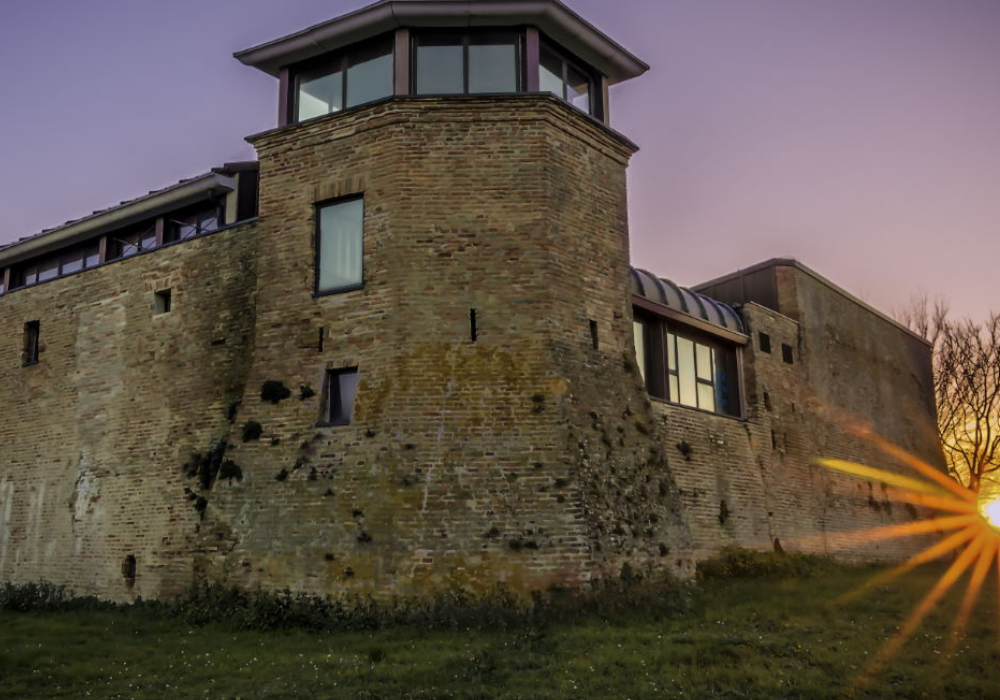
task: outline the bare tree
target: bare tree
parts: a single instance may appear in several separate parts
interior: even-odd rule
[[[900,321],[932,342],[934,347],[933,373],[938,415],[938,428],[947,465],[952,476],[971,489],[978,491],[983,478],[1000,470],[1000,313],[993,312],[982,325],[969,320],[949,321],[947,305],[940,299],[930,302],[925,294],[920,294],[912,300],[909,306],[896,313]]]

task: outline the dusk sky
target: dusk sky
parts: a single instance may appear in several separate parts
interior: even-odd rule
[[[612,89],[612,125],[642,147],[629,170],[632,263],[688,286],[775,256],[792,256],[886,312],[902,306],[916,290],[947,296],[955,313],[980,318],[1000,305],[995,283],[1000,247],[1000,2],[992,0],[568,0],[572,8],[652,66],[648,75]],[[131,0],[5,0],[0,19],[0,244],[11,241],[231,161],[255,157],[243,137],[276,125],[277,82],[231,58],[233,52],[361,7],[363,0],[174,0],[154,3]]]

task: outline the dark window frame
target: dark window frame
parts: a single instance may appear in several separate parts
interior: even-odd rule
[[[598,98],[597,91],[600,86],[600,80],[596,71],[578,60],[569,53],[543,35],[540,39],[538,70],[540,76],[542,68],[542,52],[548,51],[561,61],[562,95],[555,95],[571,106],[581,109],[567,98],[570,67],[588,79],[588,106],[586,110],[580,110],[593,117],[600,119],[598,105],[602,102]]]
[[[783,362],[790,364],[794,364],[794,350],[792,346],[786,343],[781,344]]]
[[[225,197],[219,197],[166,214],[162,218],[162,240],[153,247],[159,247],[166,244],[189,240],[211,233],[225,227]],[[184,218],[194,218],[195,233],[184,237],[180,237],[180,228],[188,222],[183,221]],[[212,228],[205,227],[204,223],[214,218],[216,225]]]
[[[351,45],[334,52],[315,57],[291,66],[287,89],[290,94],[288,98],[290,123],[299,123],[338,113],[393,96],[395,92],[396,55],[394,33],[388,32]],[[382,42],[388,46],[392,64],[390,93],[377,99],[355,105],[348,105],[348,72],[350,56],[375,46]],[[341,93],[341,106],[340,110],[304,119],[300,118],[300,96],[301,78],[303,74],[319,70],[326,67],[331,69],[323,75],[331,75],[339,71],[342,76],[340,89]]]
[[[40,320],[25,321],[23,333],[22,367],[26,367],[38,364],[40,355]]]
[[[449,95],[509,94],[522,94],[526,92],[528,67],[527,63],[526,36],[526,29],[522,27],[457,27],[452,29],[444,28],[412,31],[410,38],[409,54],[410,66],[410,83],[408,87],[410,95],[434,96],[438,93],[422,93],[418,91],[419,60],[418,56],[419,40],[425,37],[436,36],[461,35],[462,57],[463,88],[461,93],[445,93]],[[515,37],[515,90],[509,93],[505,92],[501,93],[469,92],[470,66],[470,37],[480,34],[509,34]]]
[[[745,419],[746,413],[743,404],[744,389],[742,379],[740,346],[687,326],[682,323],[634,308],[634,321],[643,325],[643,337],[645,365],[642,369],[647,391],[653,397],[669,404],[730,418]],[[675,339],[675,358],[677,357],[676,338],[680,337],[710,348],[713,352],[712,380],[705,380],[697,375],[697,352],[695,348],[695,385],[712,385],[715,406],[714,411],[680,402],[680,396],[674,397],[670,389],[670,377],[676,377],[680,381],[679,368],[672,370],[669,365],[668,344],[672,335]],[[720,394],[719,373],[720,369],[726,372],[727,377],[724,395]]]
[[[325,371],[320,418],[315,427],[336,427],[352,425],[360,376],[359,368],[355,366],[338,368],[329,368]],[[340,381],[342,376],[353,375],[355,379],[354,393],[345,416]],[[335,408],[339,417],[335,419],[334,413]],[[335,400],[338,406],[334,406]]]
[[[770,335],[764,332],[758,332],[758,347],[761,352],[769,354],[772,352],[772,344]]]
[[[319,297],[340,294],[363,289],[365,285],[365,221],[367,217],[367,207],[365,203],[365,197],[363,193],[348,195],[314,203],[314,280],[313,297]],[[326,207],[349,202],[359,200],[362,204],[360,259],[360,282],[325,290],[320,290],[321,254],[321,211]]]

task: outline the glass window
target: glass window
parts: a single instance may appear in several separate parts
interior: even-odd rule
[[[297,122],[340,111],[345,108],[370,102],[393,95],[393,45],[390,39],[380,39],[352,48],[346,53],[331,55],[319,65],[297,71],[295,78],[295,116]]]
[[[638,321],[633,321],[633,331],[637,365],[639,368],[640,374],[645,382],[646,377],[646,359],[645,340],[644,327],[642,323]]]
[[[665,333],[665,320],[637,314],[633,327],[636,356],[650,395],[682,405],[722,414],[740,416],[740,409],[736,347],[701,333],[673,329]]]
[[[330,73],[329,69],[300,74],[297,103],[298,115],[298,120],[305,120],[340,111],[343,107],[343,73],[339,68]]]
[[[565,99],[563,73],[564,63],[561,58],[545,47],[542,47],[540,53],[540,83],[539,87],[541,92],[550,92],[561,98]]]
[[[512,32],[455,32],[436,32],[417,36],[415,40],[415,93],[420,94],[514,93],[518,91],[519,58],[518,54],[519,34]]]
[[[322,293],[356,288],[362,284],[363,229],[364,205],[362,197],[325,205],[319,208],[317,239],[317,275],[316,292]]]
[[[94,243],[86,248],[84,253],[85,257],[84,259],[85,267],[90,268],[100,264],[100,259],[99,244]]]
[[[48,259],[44,259],[38,263],[38,271],[37,276],[38,282],[46,281],[56,278],[59,274],[59,259],[54,257]]]
[[[6,293],[5,278],[5,273],[4,269],[0,268],[0,294]]]
[[[417,37],[416,60],[416,94],[458,94],[465,92],[463,62],[464,48],[462,34],[430,34],[432,35]]]
[[[593,78],[583,68],[571,62],[552,48],[543,45],[540,50],[539,81],[539,91],[544,92],[550,92],[588,113],[594,114],[594,106],[591,99]]]
[[[515,93],[518,89],[517,36],[507,33],[470,34],[468,64],[468,93]]]
[[[34,265],[28,265],[23,268],[20,273],[20,286],[27,286],[35,284],[37,281],[37,267]]]
[[[588,113],[592,113],[590,101],[590,78],[584,73],[572,65],[568,65],[567,70],[566,93],[565,99],[578,108]]]
[[[180,240],[184,240],[216,230],[220,227],[219,209],[217,205],[213,204],[207,207],[170,216],[165,223],[165,241],[170,242]]]
[[[357,367],[337,370],[328,370],[326,381],[326,393],[324,405],[324,414],[321,418],[321,422],[330,425],[347,425],[351,422],[358,385],[358,371]]]
[[[346,106],[350,107],[384,98],[393,94],[393,67],[392,44],[387,41],[381,41],[348,53],[346,80],[347,87]]]
[[[81,249],[69,252],[65,255],[62,261],[61,268],[61,274],[64,275],[79,271],[84,268],[84,251]]]
[[[23,347],[22,364],[25,366],[37,363],[39,359],[40,322],[36,320],[25,323],[24,328]]]

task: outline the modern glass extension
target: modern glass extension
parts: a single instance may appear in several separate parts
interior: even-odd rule
[[[637,364],[650,395],[680,405],[739,418],[741,412],[736,347],[677,324],[668,324],[651,316],[640,316],[633,324]]]
[[[529,50],[529,32],[524,29],[472,29],[468,30],[430,30],[414,31],[408,35],[408,55],[399,56],[400,44],[389,34],[290,67],[291,101],[290,120],[304,121],[398,94],[433,95],[488,94],[512,94],[528,92],[549,92],[587,113],[600,118],[600,101],[593,98],[599,82],[598,74],[551,43],[539,39],[535,30],[533,50]],[[399,63],[402,59],[407,64],[401,80]]]

